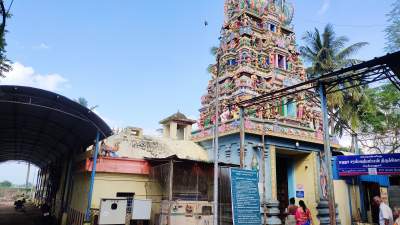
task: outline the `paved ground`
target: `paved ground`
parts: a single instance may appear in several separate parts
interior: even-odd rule
[[[40,214],[39,210],[33,206],[29,204],[26,204],[26,207],[25,212],[19,212],[15,211],[14,207],[12,202],[4,203],[6,202],[0,202],[0,225],[40,225],[37,222],[39,218]]]

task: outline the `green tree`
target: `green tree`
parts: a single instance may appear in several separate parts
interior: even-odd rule
[[[368,96],[366,101],[362,101],[360,113],[361,127],[361,133],[359,136],[359,140],[363,148],[371,152],[378,153],[391,153],[400,152],[400,96],[399,92],[394,85],[390,83],[374,88],[369,88],[365,90],[365,94]]]
[[[75,99],[76,102],[85,107],[88,108],[88,102],[84,97],[80,97],[77,99]]]
[[[360,62],[359,60],[352,58],[352,56],[369,43],[363,42],[359,42],[346,47],[346,43],[350,40],[344,36],[337,36],[331,24],[327,24],[322,33],[317,28],[313,31],[307,31],[303,37],[303,39],[306,45],[300,47],[300,51],[304,60],[311,65],[307,68],[307,73],[309,77],[317,77],[335,70],[344,67]],[[331,132],[339,134],[341,136],[343,133],[343,126],[339,123],[335,123],[333,117],[337,118],[341,121],[349,121],[349,123],[353,128],[357,128],[359,125],[359,121],[357,109],[357,105],[362,99],[362,88],[359,87],[346,90],[347,91],[338,91],[328,95],[327,97],[328,103],[328,110],[334,114],[330,121]],[[345,83],[333,88],[338,90],[344,87],[354,85],[354,83]]]
[[[87,100],[85,99],[87,98],[81,97],[77,98],[79,99],[74,99],[74,101],[87,108],[91,110],[93,110],[97,108],[98,107],[100,106],[97,105],[93,106],[89,106],[89,104]]]
[[[392,52],[399,51],[400,49],[400,0],[396,0],[393,4],[393,8],[387,15],[389,25],[387,26],[385,30],[386,34],[386,41],[387,39],[385,51]]]
[[[5,181],[0,182],[0,187],[5,188],[7,188],[12,187],[12,183],[9,181],[5,180]]]
[[[7,32],[6,27],[7,18],[11,17],[9,12],[13,2],[12,0],[7,10],[4,0],[0,0],[0,12],[2,20],[0,26],[0,77],[5,77],[4,73],[5,73],[11,70],[10,61],[7,57],[6,54],[6,48],[7,44],[6,41],[5,36]]]

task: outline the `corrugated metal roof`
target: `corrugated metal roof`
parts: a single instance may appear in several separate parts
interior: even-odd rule
[[[96,137],[98,131],[101,139],[108,137],[112,134],[112,130],[102,119],[89,109],[59,94],[31,87],[0,85],[0,162],[11,160],[22,160],[30,162],[41,168],[57,161],[67,159],[69,154],[73,154],[74,150],[80,150],[92,145]]]
[[[390,186],[389,178],[388,176],[374,175],[363,175],[358,177],[361,182],[370,182],[379,183],[380,187],[381,186],[387,187]]]

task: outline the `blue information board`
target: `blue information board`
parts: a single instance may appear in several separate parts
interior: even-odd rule
[[[302,191],[296,191],[296,198],[304,198],[305,196],[304,190]]]
[[[230,168],[231,184],[232,209],[233,223],[235,225],[261,225],[260,200],[258,185],[259,180],[258,177],[258,172],[251,170],[245,170],[234,168]]]
[[[369,175],[400,175],[400,154],[379,154],[375,155],[361,155],[341,156],[337,156],[337,168],[340,176],[346,176]]]

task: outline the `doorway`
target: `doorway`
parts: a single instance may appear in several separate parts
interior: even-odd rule
[[[372,204],[373,197],[376,196],[380,196],[380,186],[378,183],[368,182],[362,182],[363,189],[365,190],[364,193],[363,200],[364,198],[364,207],[367,212],[368,223],[369,222],[371,222],[379,224],[379,207],[374,204]]]
[[[285,218],[285,210],[286,208],[289,204],[289,200],[288,179],[288,167],[289,167],[287,158],[277,156],[276,161],[276,166],[277,186],[277,196],[279,203],[279,208],[280,212],[279,217],[283,222]]]

